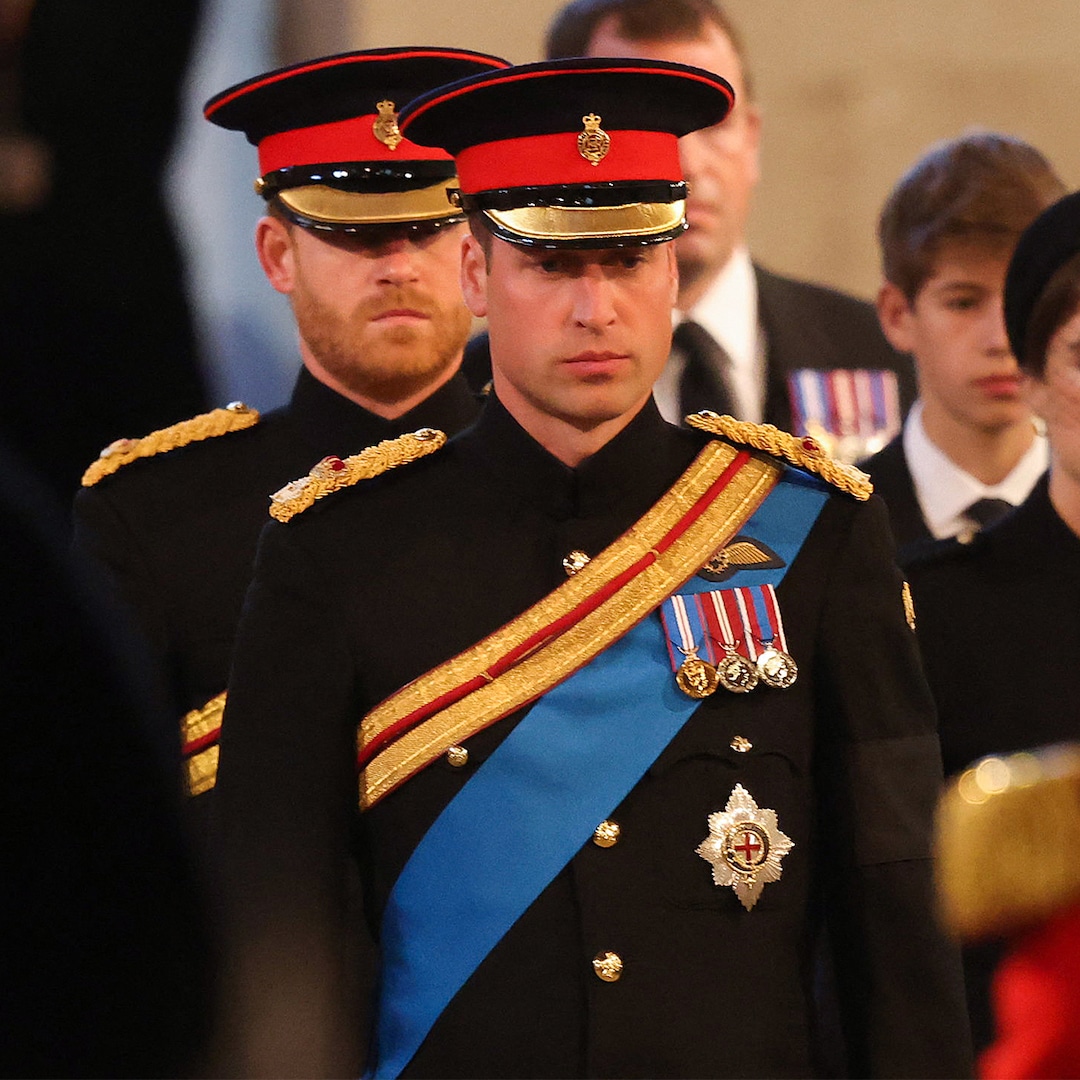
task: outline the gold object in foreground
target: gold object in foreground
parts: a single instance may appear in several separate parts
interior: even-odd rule
[[[382,100],[377,103],[378,115],[372,126],[372,130],[376,139],[385,145],[393,152],[404,139],[399,130],[397,114],[394,102],[390,100]]]
[[[902,587],[902,599],[907,623],[913,632],[916,630],[916,619],[914,603],[909,583],[904,581]]]
[[[749,661],[736,651],[731,651],[717,664],[718,683],[731,693],[749,693],[757,686],[759,679],[757,671]]]
[[[601,116],[591,113],[582,117],[584,128],[577,138],[577,146],[579,154],[593,166],[598,166],[600,162],[608,154],[611,144],[611,137],[600,128]]]
[[[729,416],[722,416],[710,411],[704,411],[686,416],[686,423],[690,426],[783,458],[795,465],[820,476],[832,485],[862,501],[867,500],[874,491],[868,475],[855,467],[828,457],[816,441],[809,437],[799,438],[770,425],[739,421]]]
[[[270,515],[280,522],[287,522],[325,496],[366,479],[371,479],[389,470],[412,462],[441,448],[446,443],[446,434],[435,429],[423,428],[415,432],[381,442],[347,458],[329,457],[322,460],[304,477],[289,483],[271,496]]]
[[[562,566],[568,577],[574,576],[587,565],[590,560],[589,556],[585,552],[575,549],[567,554],[562,561]]]
[[[609,848],[618,843],[621,833],[621,828],[616,821],[606,820],[598,825],[594,831],[593,843],[600,848]]]

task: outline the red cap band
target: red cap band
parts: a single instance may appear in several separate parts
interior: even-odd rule
[[[671,133],[646,131],[611,131],[609,152],[595,167],[579,153],[576,133],[537,135],[482,144],[464,149],[457,155],[457,170],[462,191],[471,195],[481,191],[528,186],[664,180],[679,182],[683,177],[678,157],[677,140]]]
[[[270,135],[261,141],[258,148],[260,174],[264,175],[281,168],[339,162],[423,160],[451,160],[450,155],[440,149],[423,147],[404,138],[393,152],[373,134],[373,125],[378,118],[376,114],[363,116]]]

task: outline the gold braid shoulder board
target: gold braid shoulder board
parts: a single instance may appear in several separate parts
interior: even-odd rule
[[[114,441],[102,450],[98,458],[87,469],[82,478],[82,486],[89,487],[128,464],[141,458],[151,457],[192,443],[254,426],[259,422],[260,416],[257,410],[249,408],[241,402],[234,402],[223,408],[219,408],[155,431],[144,437],[136,439],[125,438]]]
[[[724,438],[734,443],[751,447],[785,459],[792,464],[817,475],[832,485],[861,501],[867,500],[873,492],[873,486],[869,476],[857,468],[829,457],[812,437],[797,437],[768,424],[760,424],[736,420],[707,410],[686,416],[686,423],[692,427]]]
[[[280,522],[287,522],[326,496],[363,480],[375,478],[391,469],[410,463],[439,449],[445,444],[447,436],[441,431],[430,428],[423,428],[390,440],[383,441],[347,458],[332,456],[323,459],[305,476],[290,482],[272,495],[270,501],[270,515]]]

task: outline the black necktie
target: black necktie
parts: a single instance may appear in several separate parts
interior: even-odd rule
[[[722,414],[733,414],[733,401],[726,381],[731,365],[730,357],[720,344],[701,326],[693,321],[685,320],[676,325],[673,334],[673,345],[686,359],[679,386],[680,417],[706,409]]]
[[[983,498],[974,502],[964,511],[964,515],[977,524],[981,529],[992,525],[1014,509],[1013,504],[1004,499],[994,498]]]

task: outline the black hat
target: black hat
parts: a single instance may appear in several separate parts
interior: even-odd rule
[[[298,63],[251,78],[212,97],[204,107],[205,118],[222,127],[245,132],[249,142],[258,147],[260,171],[255,190],[268,199],[276,195],[289,219],[304,227],[351,232],[368,225],[462,220],[461,210],[447,202],[446,189],[455,176],[450,155],[403,139],[397,127],[396,109],[415,96],[441,84],[509,65],[500,58],[461,49],[410,47],[349,52]]]
[[[419,144],[442,147],[454,155],[460,182],[459,200],[464,209],[482,211],[494,235],[516,244],[543,247],[617,247],[670,240],[685,229],[685,186],[677,154],[677,137],[722,121],[734,103],[734,93],[724,78],[700,69],[672,63],[636,59],[576,58],[530,64],[482,74],[425,93],[401,111],[401,130]]]
[[[1066,196],[1046,209],[1023,232],[1012,255],[1006,277],[1004,297],[1004,314],[1009,341],[1013,353],[1021,363],[1025,362],[1024,354],[1030,317],[1045,288],[1058,269],[1080,251],[1080,191]]]

